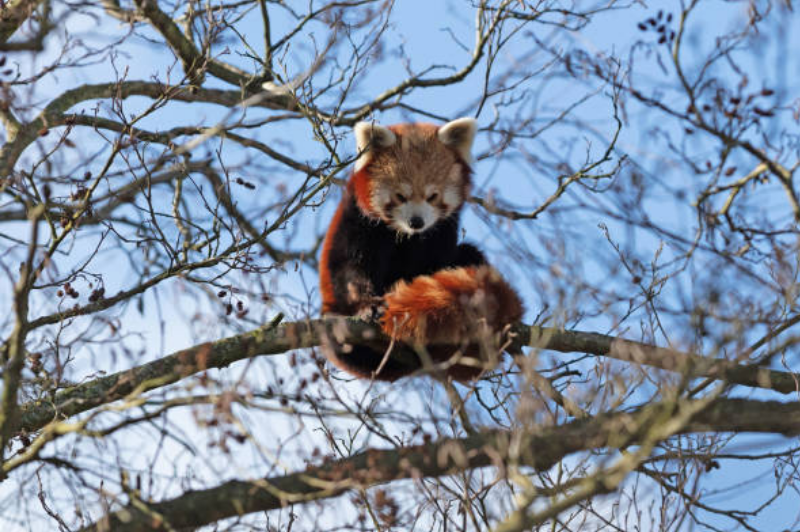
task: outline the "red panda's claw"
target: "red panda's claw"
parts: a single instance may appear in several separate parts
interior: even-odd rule
[[[373,319],[379,322],[381,321],[388,308],[386,302],[382,299],[377,305],[373,305],[372,312],[373,310]]]
[[[386,304],[383,298],[376,297],[363,305],[357,314],[358,318],[364,321],[373,322],[379,322],[387,310]]]

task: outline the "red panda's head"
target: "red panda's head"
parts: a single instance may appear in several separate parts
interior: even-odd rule
[[[476,129],[476,121],[471,118],[459,118],[440,127],[430,124],[402,124],[385,127],[375,123],[359,122],[355,127],[358,155],[351,184],[359,208],[368,216],[378,218],[401,234],[416,234],[426,231],[438,221],[448,217],[461,208],[468,196],[471,182],[471,149]]]

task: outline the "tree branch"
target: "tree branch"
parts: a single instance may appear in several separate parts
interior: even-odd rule
[[[524,432],[488,431],[464,438],[446,438],[430,444],[386,450],[370,449],[342,460],[333,461],[292,474],[249,481],[230,481],[213,488],[187,492],[173,499],[153,504],[138,500],[81,530],[114,531],[166,530],[202,526],[225,518],[281,508],[288,504],[296,504],[338,496],[347,490],[364,488],[396,480],[443,476],[486,466],[496,466],[503,472],[507,465],[522,465],[545,471],[562,459],[577,452],[601,448],[621,448],[640,443],[651,423],[659,417],[651,415],[664,405],[655,404],[630,412],[603,414],[588,420],[577,420],[558,427],[542,428]],[[790,435],[800,434],[800,404],[736,399],[723,399],[714,402],[695,416],[675,434],[706,432],[751,432]]]
[[[377,325],[350,318],[336,317],[278,324],[280,315],[274,322],[249,332],[182,350],[149,363],[84,383],[58,392],[50,402],[32,401],[21,405],[18,429],[33,433],[50,422],[64,419],[125,397],[133,393],[139,394],[151,389],[160,388],[207,369],[227,367],[234,362],[256,356],[273,355],[296,349],[318,346],[336,338],[339,342],[364,343],[383,348],[382,333]],[[751,365],[742,365],[723,359],[710,358],[591,332],[569,331],[536,326],[518,325],[512,330],[516,336],[512,349],[528,346],[564,352],[582,352],[651,366],[667,370],[687,372],[695,376],[723,379],[732,384],[768,389],[786,394],[798,391],[797,379],[794,374]],[[395,349],[392,356],[418,369],[421,365],[411,350]]]
[[[216,60],[204,57],[195,47],[193,43],[185,36],[171,18],[159,8],[157,2],[153,0],[135,0],[135,3],[143,16],[148,19],[154,29],[160,33],[168,45],[181,61],[186,74],[192,82],[199,85],[206,70],[216,77],[233,85],[241,87],[245,87],[251,79],[246,72],[232,66]]]
[[[4,4],[0,18],[0,43],[6,43],[38,6],[44,0],[10,0]]]

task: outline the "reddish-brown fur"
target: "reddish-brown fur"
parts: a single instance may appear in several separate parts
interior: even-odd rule
[[[425,189],[432,184],[440,194],[435,204],[443,212],[449,213],[461,206],[469,193],[471,170],[455,151],[438,140],[437,133],[439,128],[432,124],[394,124],[386,128],[396,134],[397,142],[392,146],[372,149],[367,156],[369,162],[352,176],[349,184],[360,209],[369,216],[390,219],[387,215],[395,205],[375,200],[378,190],[395,190],[396,185],[403,183],[410,186],[410,192],[404,192],[408,199],[420,201],[426,199]],[[458,204],[449,205],[444,202],[444,191],[447,187],[458,191]]]
[[[320,279],[320,289],[322,300],[322,312],[326,313],[334,311],[333,307],[336,302],[329,263],[329,259],[331,248],[333,242],[330,231],[326,236],[321,254],[319,267]],[[337,209],[330,224],[331,227],[338,227],[341,221],[344,210],[344,205],[340,204]]]
[[[523,317],[522,303],[515,292],[474,245],[459,242],[459,213],[469,193],[471,180],[470,149],[475,130],[474,120],[460,119],[440,127],[429,124],[399,124],[385,128],[367,124],[355,126],[360,156],[326,236],[320,262],[320,285],[323,312],[371,317],[379,314],[385,334],[425,350],[420,358],[434,363],[433,374],[464,380],[476,377],[499,360],[503,344],[502,331]],[[385,352],[366,345],[338,345],[333,341],[325,353],[336,366],[358,377],[393,381],[418,369],[399,358],[384,358]],[[425,216],[429,225],[415,234],[407,222],[411,216]]]
[[[429,353],[434,362],[444,362],[454,355],[462,355],[474,359],[472,366],[457,364],[447,369],[447,374],[459,380],[474,378],[484,370],[487,357],[496,360],[501,352],[497,333],[508,325],[519,321],[523,314],[523,306],[517,294],[495,269],[487,265],[481,266],[446,269],[427,276],[418,276],[410,282],[399,281],[384,297],[387,307],[381,321],[384,332],[394,338],[414,345],[447,344],[466,347],[460,354],[453,348],[429,347]],[[483,357],[482,351],[488,349],[494,351]]]
[[[366,214],[370,216],[377,216],[376,211],[372,204],[373,182],[366,168],[354,173],[348,183],[348,189],[349,193],[353,194],[360,209]]]

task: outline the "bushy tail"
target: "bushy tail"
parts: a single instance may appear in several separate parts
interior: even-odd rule
[[[465,380],[477,376],[484,370],[491,358],[497,359],[500,351],[498,334],[508,325],[519,321],[523,314],[523,307],[518,295],[494,268],[487,265],[443,269],[431,275],[419,276],[408,282],[398,282],[384,297],[386,309],[381,321],[384,332],[396,339],[415,345],[424,345],[434,363],[448,361],[447,374],[459,380]],[[455,347],[436,347],[435,344],[448,344]]]

